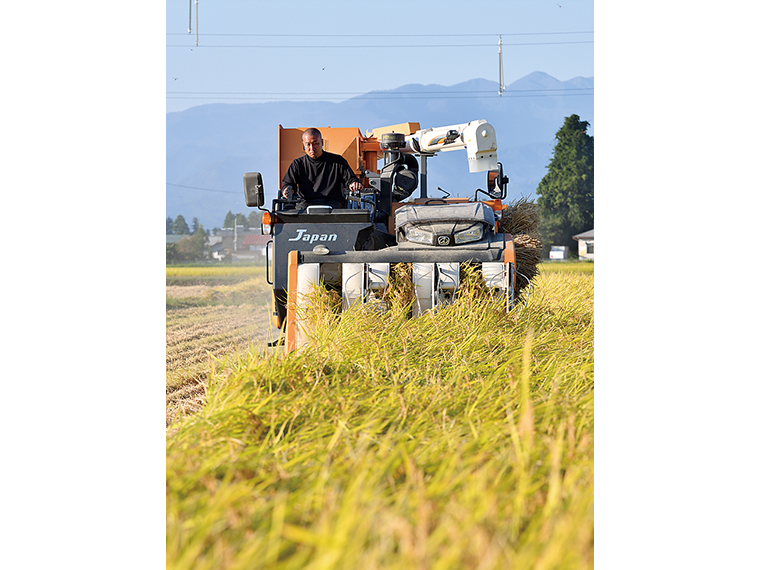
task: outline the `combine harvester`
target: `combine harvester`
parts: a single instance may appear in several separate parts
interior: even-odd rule
[[[315,285],[323,283],[341,290],[343,310],[358,304],[378,302],[387,288],[392,264],[411,263],[415,297],[412,310],[414,317],[454,302],[460,282],[460,264],[478,265],[485,285],[496,297],[504,300],[506,311],[514,307],[517,266],[513,236],[499,230],[508,179],[497,159],[496,132],[484,119],[462,124],[421,130],[418,123],[407,123],[376,129],[363,136],[358,128],[321,128],[324,150],[344,156],[362,182],[366,190],[347,194],[347,209],[332,209],[328,206],[310,206],[305,210],[295,209],[293,201],[274,198],[271,211],[262,207],[265,202],[262,178],[258,171],[244,174],[245,204],[265,211],[261,230],[272,237],[267,246],[267,280],[273,287],[273,324],[283,331],[286,354],[309,342],[303,321],[304,307]],[[427,195],[427,160],[438,153],[465,149],[470,172],[487,172],[486,190],[476,189],[472,198],[434,198]],[[279,128],[279,174],[281,180],[291,161],[302,154],[302,129]],[[420,197],[407,201],[418,188]]]

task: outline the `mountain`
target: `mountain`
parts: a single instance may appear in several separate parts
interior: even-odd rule
[[[339,103],[321,102],[279,102],[236,104],[206,104],[166,115],[166,215],[173,218],[181,213],[187,221],[197,217],[207,230],[221,226],[227,211],[249,214],[243,198],[242,179],[244,172],[257,171],[262,173],[268,202],[275,196],[278,186],[278,124],[287,127],[327,126],[338,127],[358,127],[363,133],[377,127],[405,122],[419,122],[422,128],[446,126],[485,118],[494,127],[498,138],[498,155],[510,180],[508,199],[533,196],[551,158],[555,135],[566,117],[574,113],[590,123],[589,134],[593,135],[594,112],[593,99],[593,78],[576,77],[567,81],[560,81],[542,72],[534,72],[510,84],[502,97],[473,98],[471,94],[477,92],[498,93],[498,83],[483,79],[476,79],[450,86],[409,84],[387,91],[374,91]],[[428,194],[436,197],[438,185],[454,196],[471,196],[476,188],[485,188],[486,173],[469,174],[465,152],[440,153],[428,161]]]

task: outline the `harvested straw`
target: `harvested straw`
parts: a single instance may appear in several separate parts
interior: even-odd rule
[[[531,200],[522,197],[507,205],[502,212],[502,219],[500,225],[500,231],[512,234],[514,236],[522,234],[538,237],[538,228],[540,217],[537,204]]]
[[[538,227],[540,219],[537,204],[531,200],[522,197],[507,205],[502,212],[502,218],[499,231],[511,234],[514,240],[518,274],[515,286],[515,297],[521,301],[525,301],[525,293],[531,282],[538,274],[538,265],[541,260],[542,243],[538,233]]]

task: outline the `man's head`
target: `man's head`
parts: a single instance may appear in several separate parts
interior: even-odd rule
[[[312,158],[319,158],[323,152],[323,143],[321,134],[319,130],[315,128],[310,128],[305,130],[302,136],[303,147],[306,154]]]

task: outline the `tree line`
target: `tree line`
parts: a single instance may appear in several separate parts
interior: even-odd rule
[[[261,225],[262,215],[261,211],[252,211],[246,216],[241,213],[232,214],[231,209],[226,215],[221,227],[231,229],[235,226],[244,226],[246,229],[251,228],[257,228]],[[186,220],[181,213],[176,218],[166,217],[166,235],[195,235],[199,227],[202,228],[202,224],[200,224],[197,217],[192,218],[192,227],[188,226]],[[214,235],[220,228],[216,227],[211,231]]]

